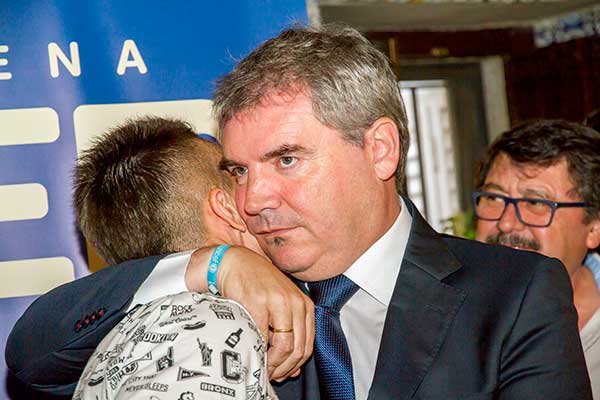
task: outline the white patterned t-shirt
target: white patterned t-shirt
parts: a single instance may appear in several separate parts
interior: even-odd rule
[[[103,339],[88,362],[76,389],[73,399],[105,400],[114,399],[185,400],[218,399],[277,399],[267,377],[266,345],[258,331],[254,322],[244,308],[236,302],[207,294],[184,292],[179,294],[163,297],[134,309]]]

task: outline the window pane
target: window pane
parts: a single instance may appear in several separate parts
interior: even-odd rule
[[[433,227],[438,230],[444,230],[445,221],[457,214],[460,210],[459,205],[459,193],[456,172],[451,115],[448,100],[448,91],[444,81],[415,81],[401,83],[403,97],[407,111],[411,136],[411,144],[408,155],[407,168],[407,176],[408,194]]]

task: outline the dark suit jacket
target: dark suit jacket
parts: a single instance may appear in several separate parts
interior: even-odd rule
[[[592,399],[577,327],[577,316],[572,303],[572,291],[566,271],[560,262],[531,252],[524,252],[436,234],[426,223],[411,203],[407,201],[413,221],[405,255],[388,312],[369,399],[526,399]],[[6,353],[8,367],[19,379],[56,394],[72,391],[86,361],[99,341],[120,319],[135,290],[151,271],[157,259],[151,259],[110,268],[53,291],[37,300],[18,322],[9,337]],[[299,378],[275,385],[281,399],[319,399],[317,374],[311,359]],[[102,307],[105,311],[101,319],[76,332],[76,322]]]

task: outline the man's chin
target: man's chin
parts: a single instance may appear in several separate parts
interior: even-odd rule
[[[283,272],[292,276],[297,279],[302,280],[306,280],[306,275],[308,270],[310,270],[310,266],[302,265],[295,263],[291,264],[282,262],[279,263],[274,260],[273,259],[273,263]]]
[[[266,253],[274,264],[282,271],[295,276],[299,273],[303,273],[310,268],[310,263],[304,260],[306,255],[301,252],[291,248],[291,246],[268,246],[266,249]]]

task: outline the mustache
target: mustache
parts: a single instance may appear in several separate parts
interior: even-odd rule
[[[507,245],[519,247],[525,247],[537,251],[541,248],[540,242],[534,239],[529,239],[518,236],[519,235],[509,234],[500,233],[495,235],[491,235],[486,238],[486,243],[493,244]]]

